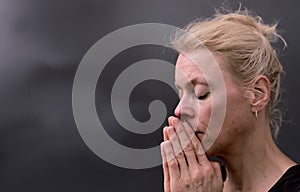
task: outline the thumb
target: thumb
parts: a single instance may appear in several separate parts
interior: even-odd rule
[[[220,166],[220,163],[216,162],[211,162],[213,161],[210,162],[213,169],[218,179],[219,180],[223,182],[222,174]]]

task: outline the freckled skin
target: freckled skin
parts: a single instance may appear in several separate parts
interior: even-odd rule
[[[203,188],[199,191],[221,191],[225,192],[242,191],[268,191],[283,174],[288,168],[297,164],[280,151],[276,145],[271,135],[269,124],[269,120],[265,115],[265,103],[257,106],[257,100],[264,102],[263,98],[267,98],[269,90],[269,82],[265,78],[261,76],[254,81],[255,86],[261,86],[263,97],[257,97],[247,89],[238,85],[236,80],[232,74],[226,69],[226,62],[216,57],[215,58],[221,70],[225,84],[226,94],[226,109],[224,121],[221,130],[212,126],[208,127],[212,111],[222,109],[224,102],[224,92],[217,82],[212,82],[212,89],[207,88],[208,83],[205,83],[205,76],[215,81],[214,70],[209,71],[212,73],[203,74],[193,62],[180,53],[177,62],[175,76],[176,85],[179,91],[180,101],[175,110],[175,115],[184,119],[184,124],[178,118],[172,117],[169,118],[169,126],[164,131],[164,141],[161,146],[162,150],[164,177],[164,185],[165,191],[184,191],[185,187],[196,186]],[[226,180],[223,184],[221,172],[219,165],[214,164],[207,159],[207,156],[215,156],[219,157],[226,167]],[[213,145],[209,148],[205,150],[201,146],[207,142],[213,141]],[[256,107],[260,107],[260,115],[256,118],[253,112]],[[192,139],[183,139],[183,132],[188,132]],[[191,144],[180,147],[178,140]],[[180,153],[175,153],[183,148],[185,156]],[[204,64],[209,67],[210,61],[206,59]],[[182,136],[178,139],[174,131],[174,127],[178,135]],[[193,137],[195,130],[197,137]],[[192,81],[196,78],[197,81]],[[197,157],[195,160],[195,153]]]
[[[237,84],[230,73],[225,67],[221,67],[221,72],[222,72],[225,84],[227,96],[227,102],[226,113],[223,126],[214,144],[207,152],[207,156],[221,156],[226,153],[236,142],[238,140],[243,138],[241,138],[249,129],[244,125],[249,125],[249,119],[254,117],[250,109],[250,104],[247,98],[242,97],[242,95],[245,95],[245,89]],[[178,116],[184,116],[185,120],[191,124],[196,124],[192,122],[199,122],[196,130],[206,131],[207,126],[210,118],[212,108],[212,104],[211,97],[209,96],[204,100],[198,100],[198,105],[193,105],[189,104],[190,100],[183,98],[175,110],[175,114]],[[178,58],[176,65],[176,70],[181,72],[189,80],[196,76],[201,79],[205,79],[204,75],[194,63],[185,56],[181,54]],[[180,81],[183,81],[179,75],[176,75],[175,78],[176,84],[184,86]],[[216,59],[219,65],[224,65],[226,64],[216,57]],[[220,108],[222,103],[217,103],[220,101],[216,101],[214,104],[218,107],[220,104]],[[181,89],[185,94],[189,94],[188,90]],[[201,84],[199,90],[204,89]],[[193,116],[191,113],[192,110],[195,114]],[[186,106],[192,106],[190,107],[183,108]],[[218,91],[218,89],[214,89],[216,90],[211,91]],[[207,76],[211,74],[206,74]]]

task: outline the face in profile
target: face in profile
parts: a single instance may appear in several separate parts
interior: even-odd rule
[[[175,82],[178,92],[180,100],[175,110],[175,115],[179,117],[190,125],[201,142],[208,155],[221,155],[231,148],[237,139],[243,139],[243,135],[248,131],[247,129],[251,123],[248,118],[251,113],[250,106],[245,89],[237,84],[233,76],[225,66],[225,62],[215,55],[206,50],[201,50],[194,54],[180,54],[176,63]]]

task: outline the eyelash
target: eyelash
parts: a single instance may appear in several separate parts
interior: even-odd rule
[[[207,93],[203,95],[196,97],[200,100],[202,100],[206,99],[209,94],[210,93]]]
[[[195,97],[199,100],[205,100],[208,96],[210,93],[208,92],[203,95],[199,96],[198,97],[194,91],[193,93],[194,97]],[[182,93],[181,92],[178,88],[179,99],[180,98],[181,98]]]

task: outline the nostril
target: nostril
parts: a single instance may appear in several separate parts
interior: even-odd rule
[[[180,121],[185,122],[185,120],[181,115],[180,117]]]

